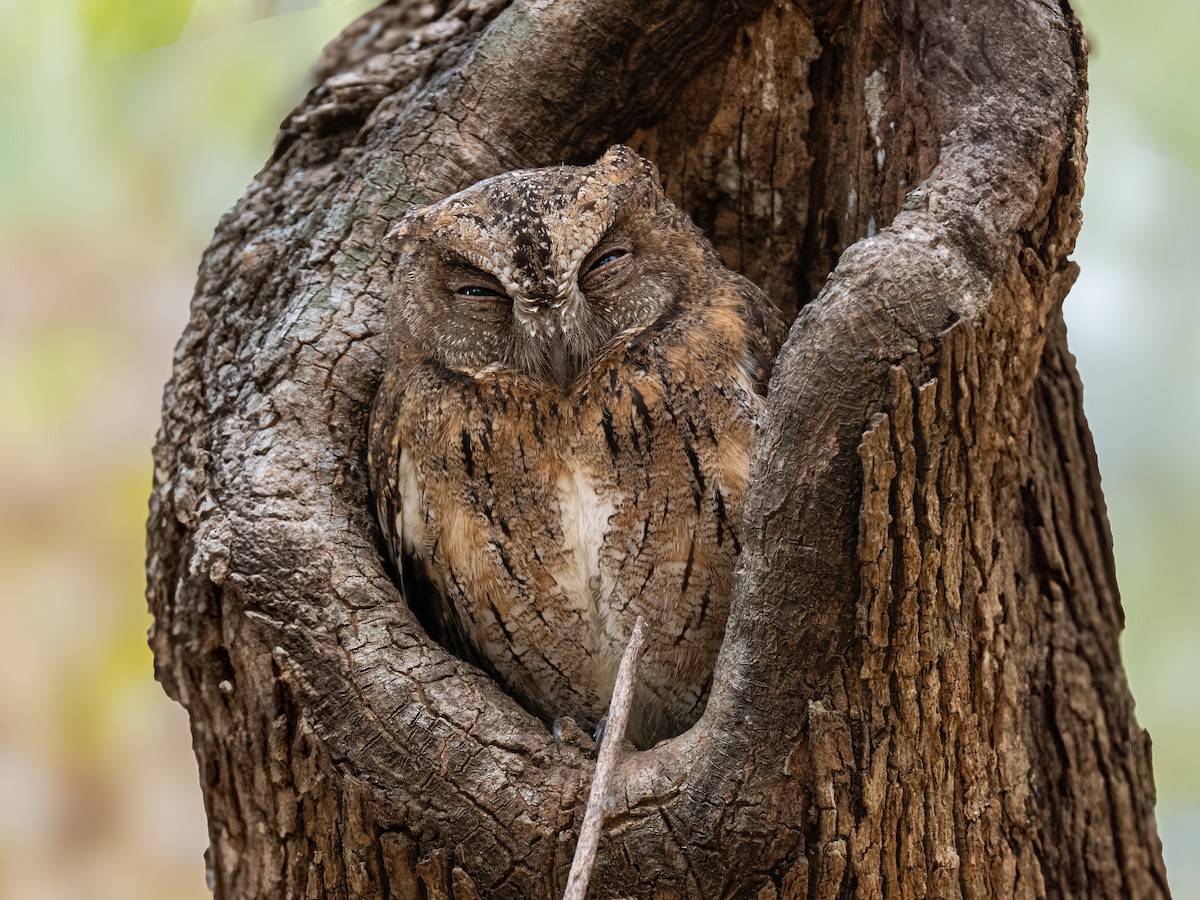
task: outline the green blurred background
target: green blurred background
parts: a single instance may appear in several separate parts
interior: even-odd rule
[[[220,214],[234,202],[269,153],[276,125],[304,93],[319,49],[371,0],[0,0],[0,621],[0,898],[129,900],[207,897],[202,856],[207,839],[185,714],[152,681],[143,591],[143,531],[151,472],[149,456],[174,343],[184,324],[197,261]],[[1091,134],[1084,228],[1076,255],[1083,273],[1066,304],[1070,338],[1085,380],[1087,412],[1098,444],[1127,619],[1124,652],[1141,722],[1153,736],[1159,822],[1175,896],[1200,898],[1200,603],[1200,303],[1200,121],[1193,92],[1200,83],[1200,5],[1194,0],[1161,0],[1145,6],[1112,0],[1085,0],[1079,9],[1092,43]]]

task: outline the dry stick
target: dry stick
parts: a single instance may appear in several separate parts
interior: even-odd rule
[[[644,618],[638,616],[620,664],[586,810],[563,900],[585,900],[588,884],[595,860],[606,802],[624,738],[635,685],[637,665],[642,652],[645,635]]]

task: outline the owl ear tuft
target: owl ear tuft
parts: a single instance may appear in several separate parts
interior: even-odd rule
[[[626,178],[630,178],[642,175],[658,181],[659,177],[658,171],[654,164],[624,144],[615,144],[606,151],[597,163],[599,167],[607,169],[615,174],[619,173]]]
[[[397,253],[410,253],[415,249],[419,241],[418,237],[412,233],[413,222],[406,217],[386,233],[384,240],[385,247]]]

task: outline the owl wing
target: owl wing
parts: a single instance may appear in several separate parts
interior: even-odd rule
[[[367,464],[371,490],[375,504],[377,521],[380,526],[386,550],[386,556],[399,570],[403,544],[403,499],[399,485],[400,433],[395,426],[399,400],[399,392],[394,371],[389,371],[384,378],[372,407],[368,429],[368,445]]]
[[[466,631],[454,604],[449,601],[440,580],[412,551],[416,544],[433,542],[428,527],[412,528],[413,523],[422,521],[426,527],[430,524],[424,508],[425,500],[414,470],[406,457],[402,411],[406,378],[402,370],[391,370],[385,375],[371,411],[367,461],[371,488],[388,559],[395,568],[393,580],[400,588],[409,607],[429,634],[439,643],[461,658],[486,669],[486,665],[466,636]]]
[[[777,307],[756,285],[741,276],[735,276],[734,291],[740,303],[740,313],[745,325],[745,336],[747,347],[753,361],[754,371],[749,373],[759,394],[764,395],[773,370],[775,359],[788,333],[787,323]]]

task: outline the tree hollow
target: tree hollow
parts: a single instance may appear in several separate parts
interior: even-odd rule
[[[366,418],[382,367],[382,325],[391,276],[382,237],[407,209],[508,169],[593,160],[611,143],[627,142],[656,162],[669,192],[708,233],[728,264],[757,281],[795,322],[777,364],[754,460],[733,606],[706,713],[688,733],[624,760],[592,883],[592,897],[1150,897],[1168,895],[1155,824],[1148,738],[1137,726],[1118,650],[1121,615],[1103,499],[1060,305],[1073,280],[1084,160],[1085,44],[1069,6],[1032,0],[899,0],[711,3],[698,0],[443,0],[387,3],[362,17],[324,52],[316,86],[283,124],[272,158],[219,227],[201,265],[192,310],[165,395],[148,534],[148,587],[157,677],[189,711],[210,829],[209,866],[217,897],[560,897],[594,764],[514,703],[488,678],[427,639],[388,575],[366,489]]]

